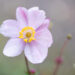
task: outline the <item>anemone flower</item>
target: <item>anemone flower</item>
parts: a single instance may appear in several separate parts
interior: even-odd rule
[[[34,7],[29,9],[27,9],[23,7],[18,7],[16,10],[16,20],[11,19],[7,20],[5,20],[2,24],[0,28],[0,33],[6,37],[9,37],[10,39],[7,43],[5,47],[4,46],[3,54],[9,57],[14,57],[20,55],[24,50],[24,53],[26,57],[31,63],[35,64],[42,63],[44,61],[48,54],[48,48],[51,47],[51,46],[53,42],[52,35],[50,31],[49,32],[48,27],[50,23],[49,19],[47,19],[44,11],[43,10],[39,10],[39,8],[38,7]]]

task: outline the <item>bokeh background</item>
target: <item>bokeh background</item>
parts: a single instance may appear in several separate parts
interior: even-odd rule
[[[53,71],[55,67],[55,64],[54,59],[58,56],[60,49],[61,48],[63,44],[65,39],[66,39],[67,34],[72,34],[72,40],[70,40],[68,44],[64,50],[64,52],[63,57],[64,61],[59,70],[58,75],[75,75],[75,67],[72,65],[75,64],[75,0],[0,0],[0,25],[2,22],[3,21],[7,19],[15,19],[16,17],[15,15],[16,9],[18,6],[22,6],[27,8],[31,8],[32,7],[37,6],[41,9],[45,10],[46,12],[47,17],[50,18],[51,18],[51,22],[53,23],[53,26],[51,30],[53,36],[54,42],[51,48],[49,48],[49,51],[47,59],[44,62],[44,63],[36,65],[29,63],[31,70],[32,68],[36,69],[37,73],[37,75],[52,75]],[[0,75],[25,75],[26,68],[24,59],[24,55],[23,54],[14,58],[9,58],[3,55],[2,52],[5,45],[8,40],[8,38],[3,37],[5,36],[0,35]]]

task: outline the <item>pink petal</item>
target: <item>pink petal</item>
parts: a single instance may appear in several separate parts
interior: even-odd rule
[[[48,27],[50,24],[50,20],[49,19],[45,19],[43,23],[40,27],[38,27],[36,31],[40,31],[39,30],[44,28],[48,28]]]
[[[14,57],[20,55],[24,49],[25,44],[24,43],[21,39],[16,38],[14,39],[10,39],[7,43],[4,49],[3,54],[9,57]]]
[[[6,20],[6,22],[5,20],[1,26],[0,31],[1,35],[2,34],[7,37],[18,37],[19,35],[19,29],[18,24],[16,20]]]
[[[36,32],[36,36],[35,37],[37,42],[41,44],[42,44],[47,47],[51,47],[51,46],[53,42],[53,40],[51,32],[46,28],[42,29],[42,28]]]
[[[33,7],[28,10],[29,11],[39,10],[39,7]]]
[[[45,27],[49,28],[48,27],[50,24],[50,19],[45,19],[45,20],[41,26]]]
[[[28,12],[26,8],[22,7],[18,7],[16,11],[16,17],[20,24],[20,27],[23,28],[27,26],[28,24]]]
[[[45,59],[47,56],[48,52],[48,48],[44,46],[37,43],[38,42],[33,42],[30,44],[26,44],[25,50],[24,51],[25,55],[30,62],[34,64],[42,63]]]
[[[39,10],[37,6],[37,8],[34,7],[34,8],[29,9],[28,14],[29,26],[34,27],[32,28],[36,29],[42,24],[45,19],[46,15],[45,17],[45,12],[43,10]]]

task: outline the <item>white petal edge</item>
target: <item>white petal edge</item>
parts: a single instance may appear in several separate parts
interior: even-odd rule
[[[25,55],[30,62],[34,64],[38,64],[44,62],[44,61],[46,58],[48,54],[48,48],[37,43],[32,43],[34,44],[26,44],[26,46],[24,50]]]
[[[45,28],[48,28],[50,24],[50,19],[45,19],[43,23],[40,27],[38,27],[36,31],[38,31]]]
[[[16,16],[17,20],[19,23],[19,25],[21,29],[27,26],[28,24],[28,10],[26,8],[22,7],[18,7],[16,10]]]
[[[21,40],[23,39],[14,38],[16,39],[10,39],[7,43],[3,51],[3,54],[6,56],[10,57],[14,57],[20,55],[24,49],[25,45],[23,41]]]
[[[44,21],[46,17],[45,15],[45,11],[41,10],[40,11],[38,7],[37,7],[30,9],[28,12],[28,16],[29,24],[28,25],[34,28],[35,29],[37,29],[40,25],[41,27],[41,25]]]
[[[43,28],[42,30],[42,28],[36,32],[36,36],[35,37],[36,41],[42,45],[49,47],[51,47],[53,43],[53,38],[51,32],[47,29],[49,28]]]
[[[30,11],[39,10],[39,7],[33,7],[28,10],[30,13]]]
[[[1,26],[0,29],[0,34],[4,35],[6,37],[18,37],[19,35],[19,29],[18,24],[16,20],[10,20],[12,19],[8,20],[5,20]]]

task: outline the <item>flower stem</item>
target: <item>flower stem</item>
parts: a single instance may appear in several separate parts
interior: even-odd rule
[[[69,40],[67,38],[64,42],[64,43],[60,51],[59,56],[61,57],[63,54],[64,49],[67,45]]]
[[[26,66],[28,75],[31,75],[28,62],[27,58],[25,56]]]
[[[53,75],[56,75],[59,68],[59,64],[57,64],[54,70]]]
[[[64,43],[61,49],[60,48],[60,52],[58,58],[56,58],[56,66],[54,70],[53,75],[57,75],[57,73],[62,62],[62,57],[64,49],[67,45],[69,40],[67,38],[64,42]]]

